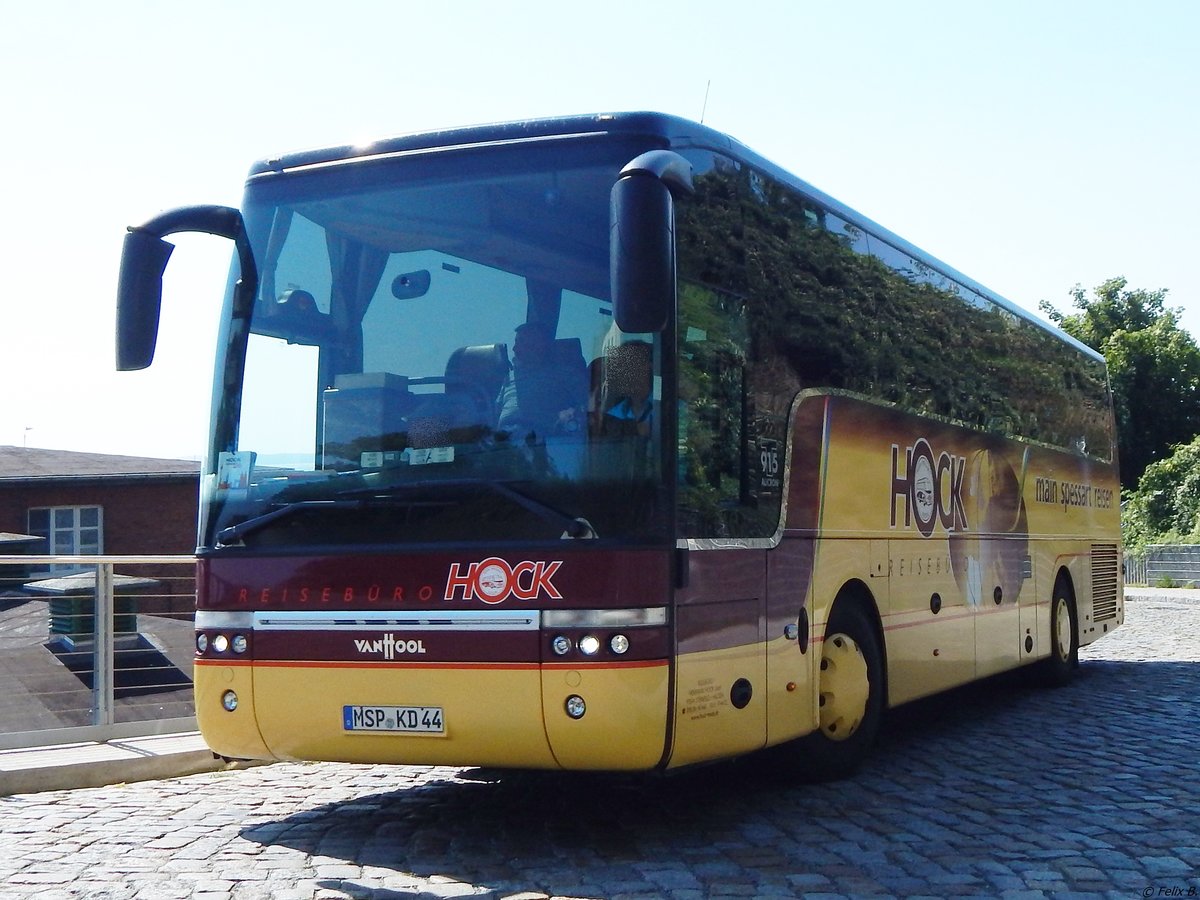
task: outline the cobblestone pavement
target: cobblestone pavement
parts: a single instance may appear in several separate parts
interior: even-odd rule
[[[405,900],[467,896],[518,898],[929,896],[1166,898],[1200,896],[1200,593],[1149,592],[1127,602],[1127,625],[1084,652],[1080,676],[1067,688],[1041,691],[1007,677],[893,713],[872,761],[857,778],[831,785],[788,785],[752,759],[664,779],[507,774],[440,768],[289,764],[107,788],[15,796],[0,800],[0,898],[383,898]]]

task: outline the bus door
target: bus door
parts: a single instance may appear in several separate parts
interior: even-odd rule
[[[677,655],[672,766],[761,749],[765,742],[767,698],[765,636],[765,594],[766,550],[744,549],[710,540],[679,551],[682,586],[675,591],[676,643]]]
[[[686,283],[681,284],[678,317],[676,499],[677,544],[675,730],[671,766],[735,754],[763,747],[766,739],[766,663],[765,640],[767,539],[778,527],[778,502],[760,502],[756,416],[750,388],[750,343],[746,311],[741,299],[708,286]]]

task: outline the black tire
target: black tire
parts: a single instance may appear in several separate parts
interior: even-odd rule
[[[1079,647],[1077,617],[1074,596],[1069,584],[1065,579],[1060,578],[1056,582],[1052,598],[1050,620],[1050,656],[1038,664],[1038,680],[1046,686],[1057,687],[1067,685],[1073,678],[1078,665],[1078,651]]]
[[[844,778],[854,773],[868,756],[880,727],[885,707],[885,677],[883,656],[877,632],[864,606],[852,598],[843,598],[836,603],[826,628],[820,667],[821,727],[795,742],[793,746],[798,777],[805,781],[826,781]]]

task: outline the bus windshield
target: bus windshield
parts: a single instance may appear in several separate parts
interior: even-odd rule
[[[243,211],[259,274],[252,304],[231,288],[226,305],[215,391],[201,539],[204,547],[292,547],[592,539],[637,543],[666,541],[671,528],[662,466],[662,349],[660,335],[621,333],[613,323],[608,283],[608,196],[619,169],[635,151],[624,142],[558,141],[550,148],[536,143],[362,160],[251,177]]]

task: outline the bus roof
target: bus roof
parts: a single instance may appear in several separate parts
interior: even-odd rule
[[[705,149],[722,152],[803,193],[844,220],[1019,317],[1038,326],[1085,355],[1103,361],[1102,354],[1020,306],[993,291],[762,156],[726,134],[681,117],[652,112],[618,112],[496,123],[398,135],[364,144],[352,144],[300,151],[261,160],[252,166],[249,177],[357,160],[366,160],[451,147],[483,146],[589,135],[619,135],[644,138],[675,149]]]

